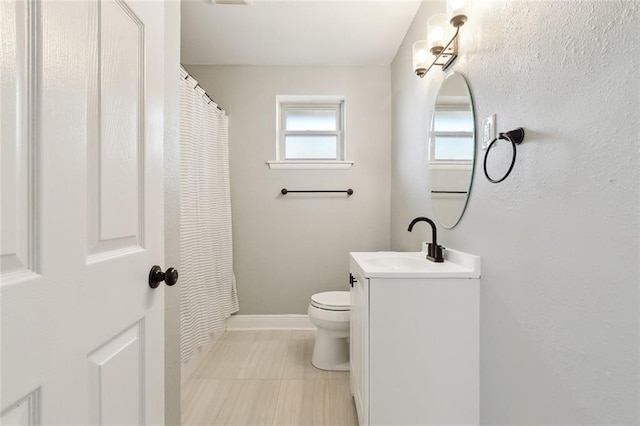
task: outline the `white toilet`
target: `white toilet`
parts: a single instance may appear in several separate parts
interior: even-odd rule
[[[350,332],[350,293],[346,291],[331,291],[312,295],[310,304],[308,308],[308,315],[311,321],[317,328],[315,344],[311,362],[316,367],[323,370],[340,371],[346,371],[350,370],[349,359],[349,344],[348,340]]]

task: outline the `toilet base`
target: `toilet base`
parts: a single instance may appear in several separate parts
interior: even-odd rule
[[[336,337],[334,332],[329,332],[318,329],[311,361],[312,365],[321,370],[336,371],[350,371],[349,354],[348,331],[344,337]]]

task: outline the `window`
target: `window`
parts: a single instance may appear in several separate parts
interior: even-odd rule
[[[344,99],[336,97],[281,97],[277,98],[277,160],[268,162],[271,168],[349,168],[353,162],[346,161],[345,155],[344,130]]]

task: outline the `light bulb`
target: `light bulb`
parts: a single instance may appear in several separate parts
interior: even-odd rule
[[[415,73],[421,77],[423,77],[425,74],[429,64],[429,46],[427,40],[419,40],[414,43],[412,47],[413,59],[413,69]]]
[[[437,14],[432,16],[431,16],[427,22],[427,26],[428,42],[429,48],[432,54],[437,55],[443,50],[444,46],[448,40],[445,40],[446,36],[446,29],[448,26],[448,17],[444,14]]]
[[[458,27],[464,24],[467,20],[466,11],[468,3],[468,0],[447,0],[447,11],[450,19],[450,23],[455,27]]]
[[[431,47],[436,46],[442,47],[444,44],[444,29],[441,27],[437,26],[430,29],[429,37],[431,42]]]
[[[468,4],[468,0],[448,0],[447,5],[447,10],[450,15],[457,14],[461,14],[459,13],[465,14],[466,12],[466,8]]]

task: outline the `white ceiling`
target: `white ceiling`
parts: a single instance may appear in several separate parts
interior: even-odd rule
[[[216,4],[211,0],[182,0],[181,18],[182,22],[181,61],[185,64],[292,65],[386,65],[391,63],[422,0],[255,0],[249,5],[233,5]]]

